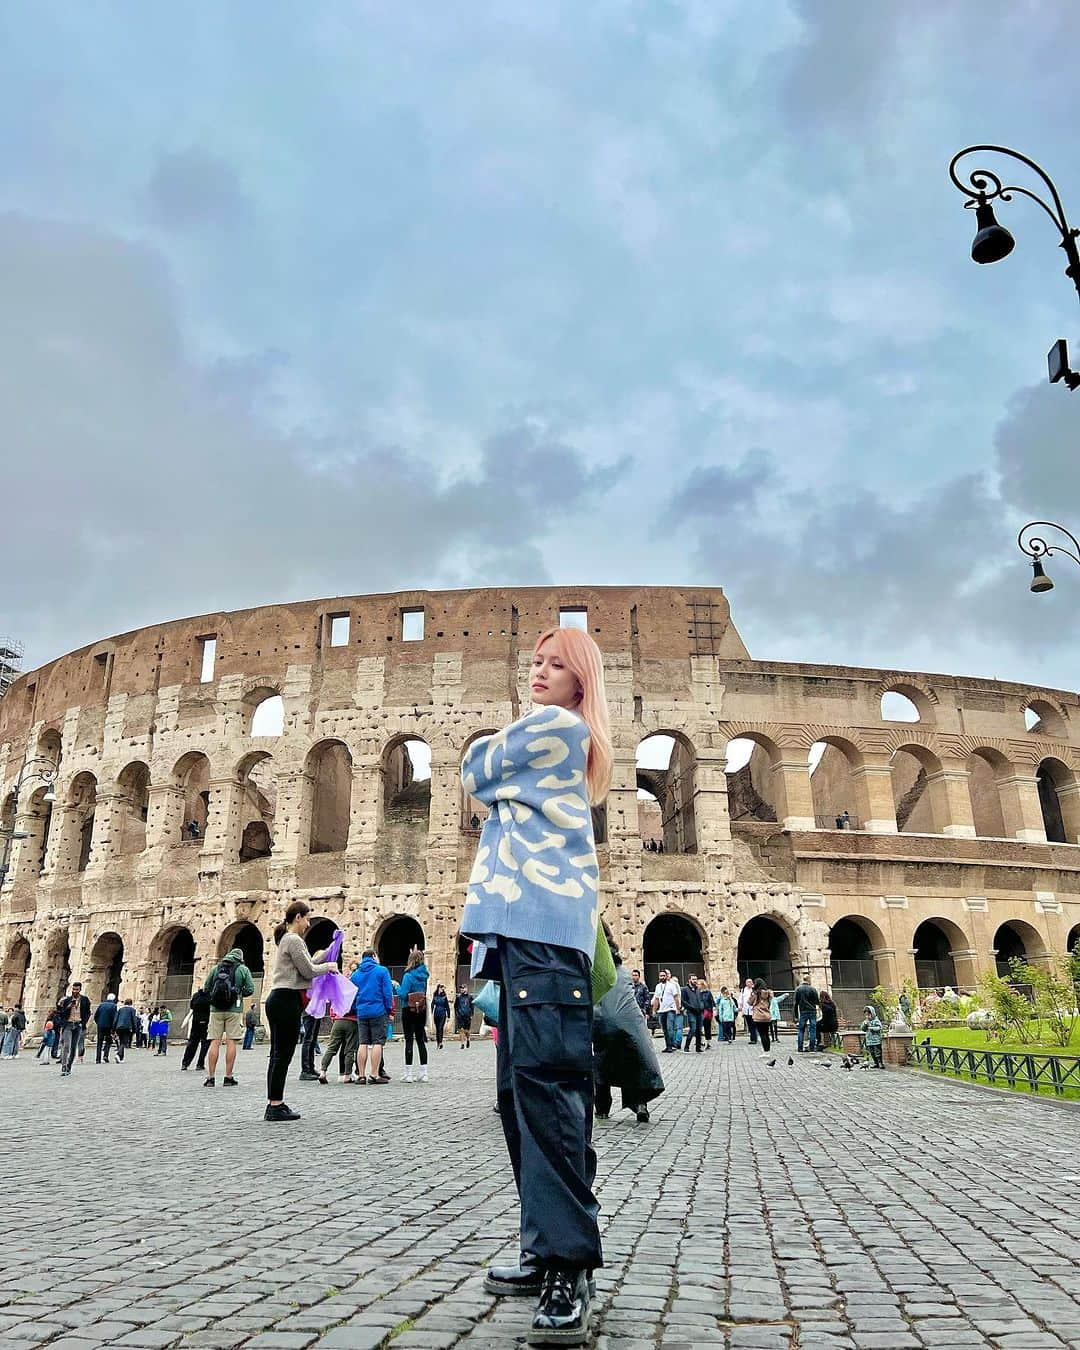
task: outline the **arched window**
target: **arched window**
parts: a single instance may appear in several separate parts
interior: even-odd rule
[[[856,783],[851,774],[862,762],[862,756],[853,744],[839,737],[816,742],[810,749],[807,759],[816,826],[820,829],[835,829],[856,830],[864,827],[862,804],[864,788]]]
[[[252,695],[244,702],[251,710],[250,716],[249,733],[250,737],[281,737],[284,725],[284,704],[281,695],[263,690],[257,693],[258,702],[251,702]]]
[[[177,835],[179,842],[197,843],[205,838],[209,813],[210,791],[209,787],[210,769],[209,760],[205,754],[195,751],[184,755],[177,764],[174,773],[174,780],[183,793],[181,818]]]
[[[880,709],[882,720],[918,723],[921,720],[919,710],[915,703],[906,695],[895,690],[891,690],[882,695]]]
[[[240,863],[271,856],[273,841],[272,832],[276,809],[276,780],[274,775],[272,757],[266,752],[256,752],[242,759],[238,769],[238,776],[242,787]]]
[[[114,837],[119,832],[119,853],[123,856],[135,855],[144,851],[146,844],[146,827],[149,809],[150,769],[143,761],[133,761],[118,775],[117,784],[120,806],[120,819],[113,824]]]
[[[307,778],[310,785],[311,799],[309,853],[342,853],[348,844],[352,790],[352,756],[343,741],[331,740],[321,743],[312,749],[307,758]]]
[[[77,871],[81,872],[85,870],[89,862],[92,846],[96,804],[97,783],[93,774],[85,772],[77,775],[72,784],[69,800],[74,810],[73,824],[77,832],[74,850]]]
[[[193,987],[196,953],[195,939],[187,927],[172,927],[161,932],[151,945],[151,952],[162,965],[156,1002],[170,1008],[174,1024],[178,1029],[187,1011]]]
[[[1037,771],[1038,792],[1047,842],[1060,843],[1076,843],[1080,837],[1080,800],[1075,773],[1059,760],[1054,758],[1046,758],[1040,764]]]
[[[427,831],[431,797],[431,749],[420,737],[406,736],[393,741],[384,753],[382,762],[383,818],[388,825],[401,824],[421,825]]]
[[[1026,705],[1024,712],[1025,727],[1028,732],[1034,735],[1059,739],[1067,739],[1068,731],[1065,721],[1060,712],[1054,705],[1045,700],[1034,698]]]
[[[726,748],[726,778],[729,816],[732,821],[757,821],[773,823],[778,820],[775,786],[773,780],[773,765],[780,755],[777,748],[762,738],[740,737],[729,741]]]
[[[1001,753],[986,747],[972,753],[967,759],[968,787],[976,836],[986,838],[1006,838],[1009,834],[1005,819],[999,784],[999,777],[1010,772],[1010,765]]]
[[[913,744],[899,748],[893,753],[891,761],[892,783],[898,831],[916,833],[941,833],[945,821],[939,820],[930,781],[931,776],[940,774],[941,766],[936,757],[924,747]]]
[[[667,853],[694,854],[698,850],[695,810],[697,752],[682,734],[652,734],[639,743],[636,753],[639,823],[639,830],[643,845],[648,849]]]
[[[993,944],[996,954],[995,958],[997,973],[1004,978],[1012,977],[1012,962],[1031,963],[1046,958],[1046,948],[1041,936],[1033,926],[1021,920],[1011,920],[997,927]]]

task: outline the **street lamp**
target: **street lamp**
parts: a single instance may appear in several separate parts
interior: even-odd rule
[[[1043,568],[1042,558],[1056,554],[1066,555],[1080,566],[1080,542],[1068,529],[1057,523],[1045,521],[1033,521],[1025,525],[1019,532],[1017,542],[1022,552],[1032,559],[1033,579],[1029,589],[1034,593],[1043,593],[1054,589],[1054,584]],[[1067,543],[1048,544],[1042,536],[1029,532],[1039,529],[1048,529],[1056,531],[1066,539]]]
[[[42,799],[44,803],[51,805],[56,802],[55,784],[58,771],[58,764],[44,756],[36,756],[24,761],[19,772],[12,795],[12,826],[9,830],[0,828],[0,835],[3,839],[3,850],[0,856],[0,888],[5,883],[9,870],[10,847],[13,839],[24,839],[29,837],[28,833],[14,829],[17,817],[19,796],[24,783],[39,777],[46,785],[46,791]]]
[[[1061,237],[1059,242],[1066,254],[1068,264],[1065,269],[1080,297],[1080,252],[1076,243],[1080,231],[1069,224],[1056,186],[1043,169],[1028,157],[1007,147],[994,145],[973,145],[959,151],[950,162],[949,175],[954,184],[968,199],[964,206],[975,210],[977,229],[970,254],[976,263],[987,264],[999,261],[1012,252],[1016,242],[1011,233],[996,220],[992,200],[1011,201],[1014,193],[1026,196],[1042,208],[1050,218]],[[985,168],[971,169],[966,183],[958,176],[957,165],[965,156],[983,152],[1001,154],[1028,166],[1046,185],[1051,199],[1049,203],[1030,189],[1015,185],[1005,185],[995,173]],[[1051,383],[1063,378],[1070,391],[1080,385],[1080,376],[1069,370],[1064,340],[1060,339],[1050,351]],[[1059,372],[1055,376],[1055,361]]]

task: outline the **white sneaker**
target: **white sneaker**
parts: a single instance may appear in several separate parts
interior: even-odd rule
[[[762,1051],[760,1057],[764,1059],[770,1058],[772,1052],[766,1051]]]
[[[413,1083],[413,1078],[411,1067],[407,1067],[403,1074],[402,1081],[405,1083]]]
[[[417,1082],[424,1083],[428,1082],[428,1067],[423,1065],[420,1069]]]

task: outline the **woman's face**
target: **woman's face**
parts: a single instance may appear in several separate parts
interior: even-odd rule
[[[548,706],[559,706],[570,709],[577,708],[581,700],[581,687],[576,676],[567,669],[561,658],[554,649],[554,641],[549,638],[541,646],[533,658],[530,681],[531,698],[534,704]]]
[[[301,937],[305,936],[311,924],[310,914],[296,915],[293,921],[292,928],[295,933]]]

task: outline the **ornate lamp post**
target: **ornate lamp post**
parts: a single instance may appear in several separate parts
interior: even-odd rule
[[[1042,563],[1044,557],[1060,554],[1067,556],[1080,566],[1080,541],[1065,527],[1054,522],[1034,521],[1025,525],[1018,534],[1018,548],[1032,559],[1033,579],[1029,589],[1034,593],[1043,593],[1053,589],[1054,583],[1045,573]],[[1063,536],[1067,543],[1048,544],[1042,536],[1030,532],[1042,529],[1052,530]]]
[[[26,839],[28,835],[15,829],[14,825],[17,818],[19,797],[23,784],[37,778],[46,783],[47,789],[42,801],[51,805],[56,801],[55,782],[58,772],[58,765],[45,757],[39,756],[24,761],[17,778],[12,797],[13,807],[11,829],[0,829],[0,835],[3,839],[3,850],[0,856],[0,886],[4,885],[8,874],[11,843],[13,839]]]
[[[1065,269],[1080,297],[1080,252],[1076,243],[1080,231],[1069,224],[1056,186],[1043,169],[1028,157],[1007,147],[994,145],[974,145],[959,151],[950,162],[949,175],[957,189],[967,197],[966,207],[976,211],[977,230],[970,253],[975,263],[986,264],[1000,261],[1014,249],[1015,241],[1011,233],[997,222],[992,204],[994,200],[1011,201],[1013,194],[1020,194],[1035,202],[1048,215],[1061,237],[1059,242],[1069,262]],[[1050,197],[1049,202],[1028,188],[1015,185],[1005,185],[997,174],[985,168],[972,168],[965,183],[957,173],[958,162],[966,156],[983,152],[1000,154],[1028,166],[1046,186]],[[1048,356],[1051,383],[1064,381],[1071,390],[1080,386],[1080,373],[1069,370],[1064,338],[1055,343]]]

